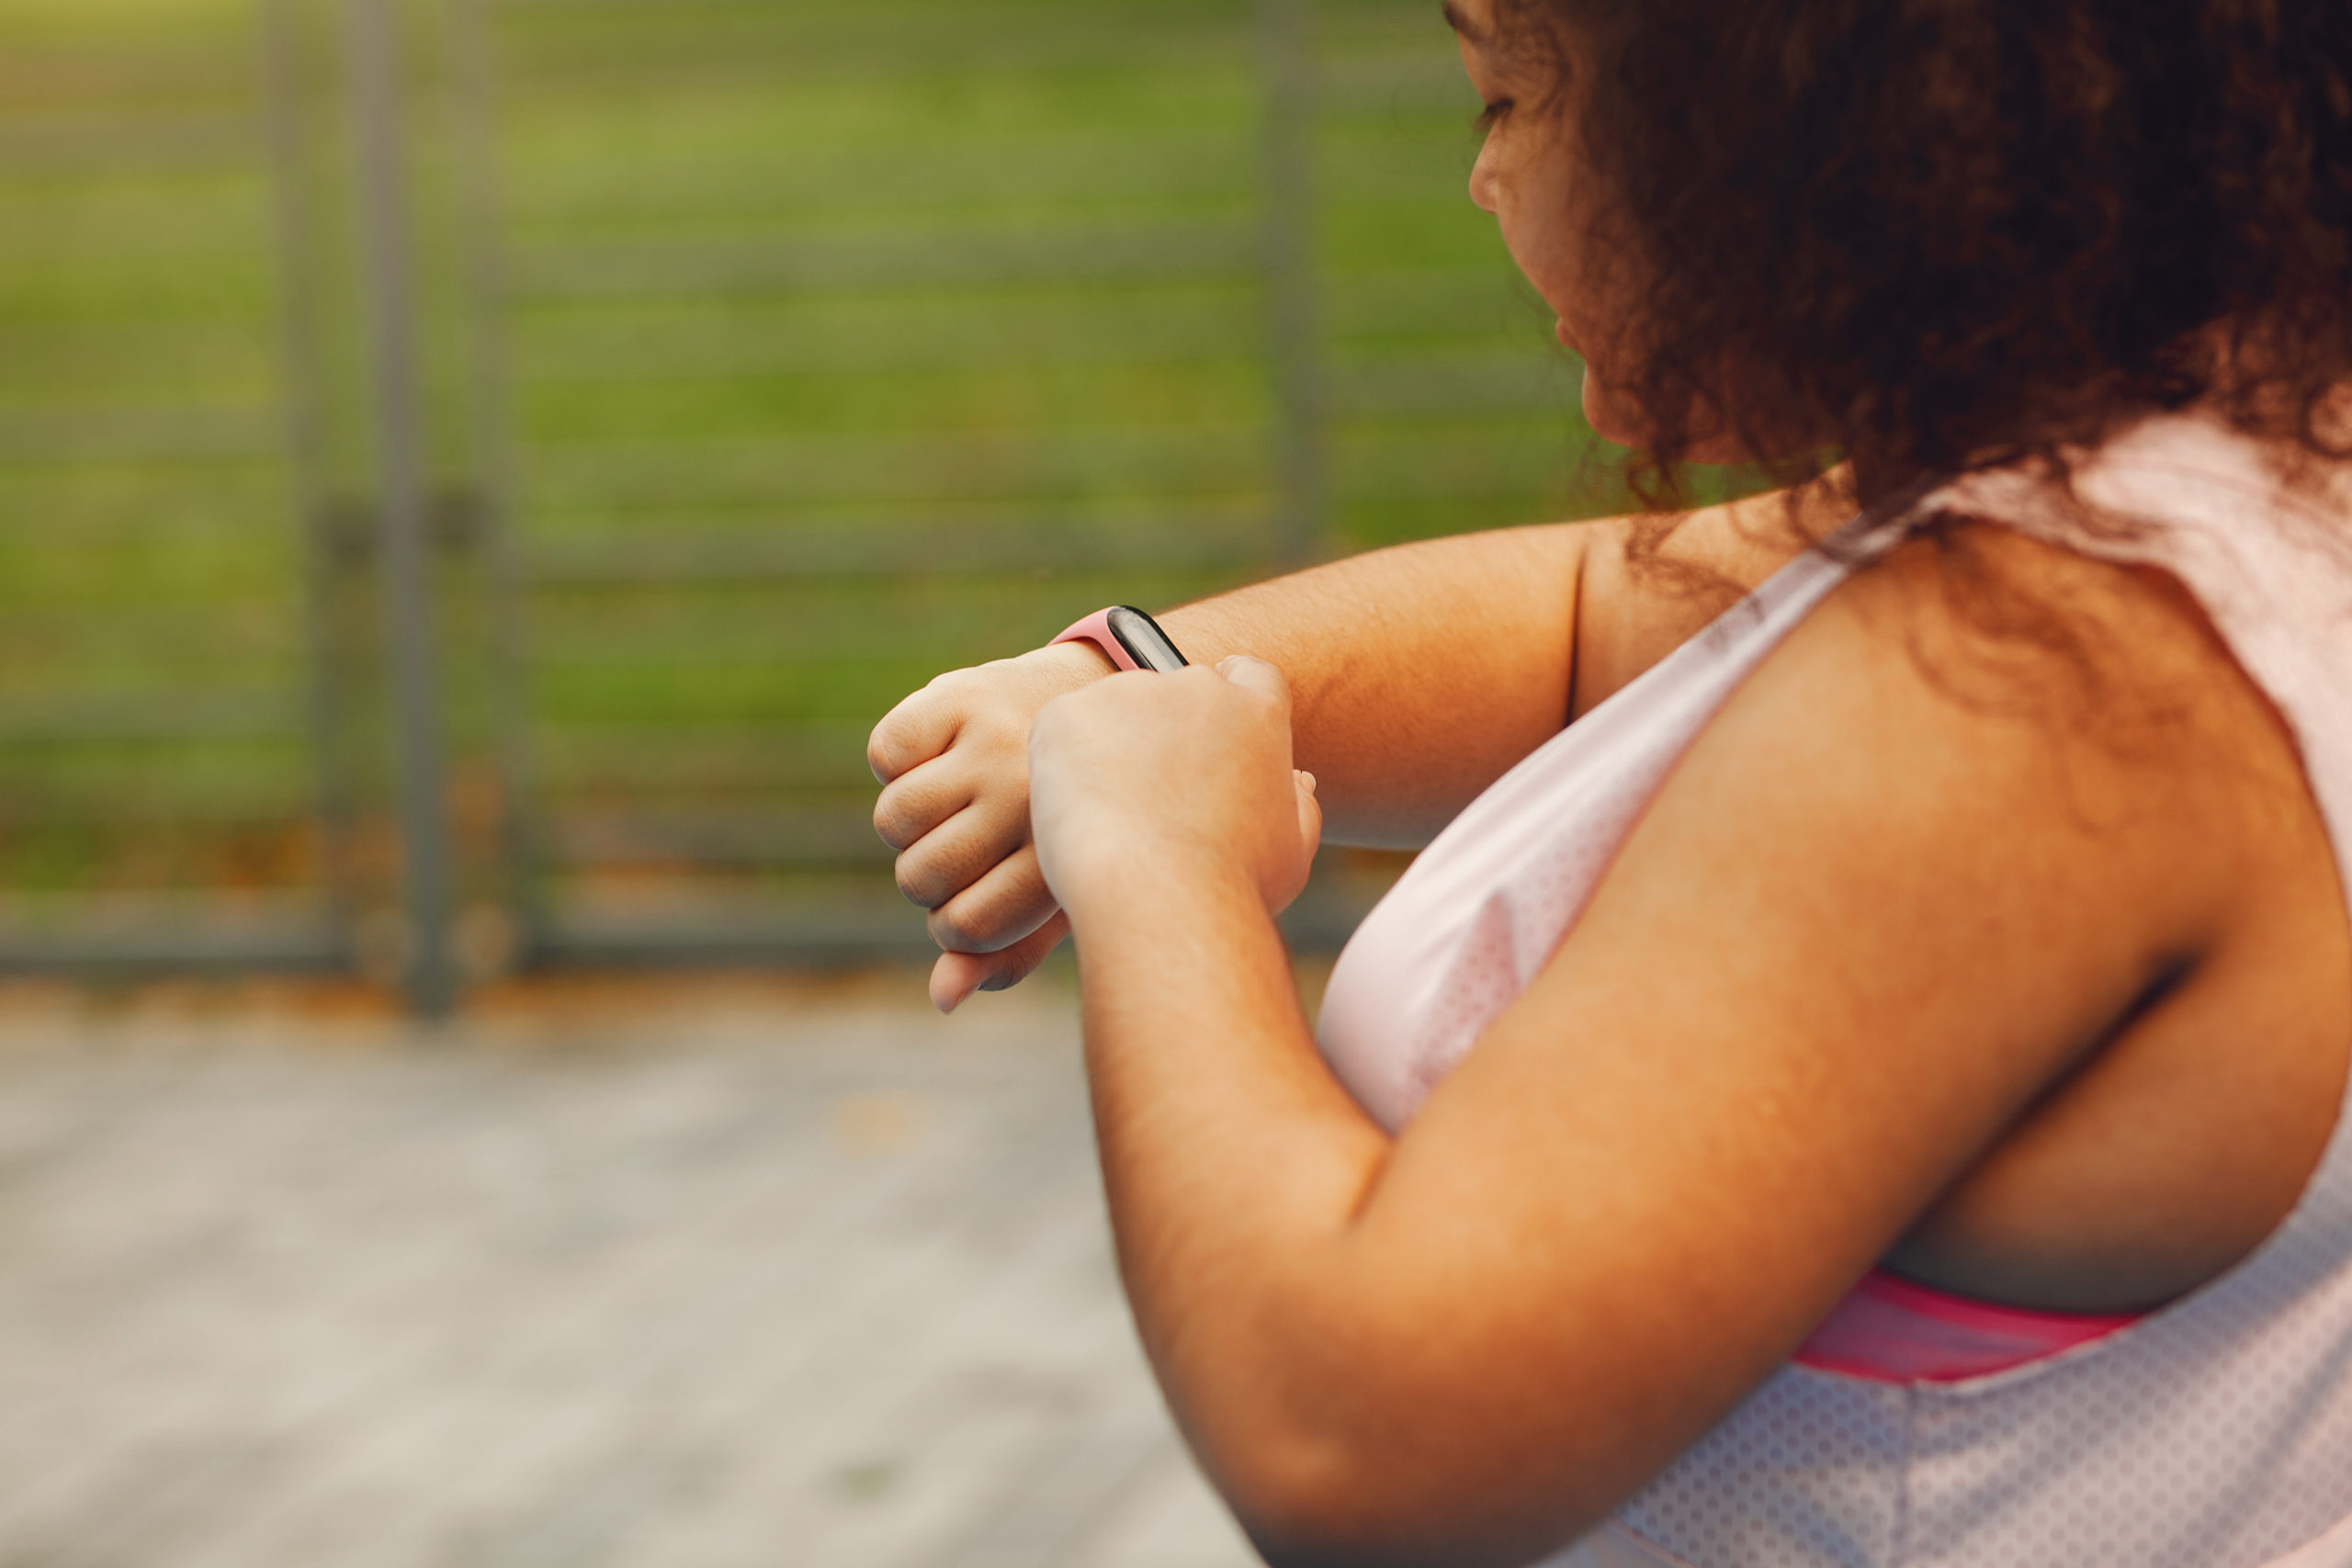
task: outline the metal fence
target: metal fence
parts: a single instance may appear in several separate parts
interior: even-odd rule
[[[1363,545],[1607,504],[1580,480],[1573,378],[1485,220],[1462,197],[1472,102],[1432,9],[1415,0],[13,0],[0,29],[0,964],[14,967],[356,966],[441,1010],[469,980],[521,964],[847,958],[921,942],[870,829],[863,736],[888,704],[938,670],[1020,650],[1104,601],[1166,603]],[[1310,943],[1342,933],[1383,873],[1376,859],[1332,854],[1295,920]]]

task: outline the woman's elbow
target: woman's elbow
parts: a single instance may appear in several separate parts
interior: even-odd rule
[[[1210,1465],[1216,1483],[1251,1542],[1272,1568],[1361,1568],[1406,1561],[1394,1553],[1394,1521],[1385,1517],[1363,1471],[1339,1445],[1314,1439],[1258,1434],[1235,1444]]]
[[[1419,1443],[1351,1441],[1327,1434],[1259,1433],[1232,1443],[1226,1453],[1211,1455],[1211,1473],[1250,1540],[1272,1568],[1524,1568],[1571,1538],[1569,1521],[1503,1518],[1490,1492],[1435,1453],[1416,1457]]]

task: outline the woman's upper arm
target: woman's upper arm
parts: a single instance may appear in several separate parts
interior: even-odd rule
[[[1848,584],[1792,637],[1702,735],[1631,839],[1569,940],[1401,1136],[1348,1235],[1303,1293],[1325,1292],[1318,1327],[1275,1374],[1321,1404],[1297,1429],[1330,1445],[1334,1519],[1363,1505],[1363,1540],[1425,1538],[1444,1561],[1481,1561],[1465,1540],[1492,1542],[1497,1562],[1587,1526],[1701,1434],[1788,1355],[1878,1254],[2167,968],[2196,957],[2228,881],[2226,833],[2185,845],[2182,818],[2200,810],[2194,766],[2072,733],[2035,714],[1954,699],[1936,664],[1971,650],[1938,632],[1916,554]]]

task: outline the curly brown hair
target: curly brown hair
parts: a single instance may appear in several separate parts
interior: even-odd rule
[[[2352,5],[2340,0],[1497,0],[1497,20],[1514,47],[1544,47],[1587,164],[1608,197],[1598,238],[1637,258],[1645,352],[1624,385],[1654,433],[1633,478],[1659,504],[1683,495],[1693,441],[1725,428],[1761,452],[1793,427],[1857,465],[1866,494],[2098,442],[2137,416],[2211,399],[2247,431],[2290,438],[2327,457],[2350,456],[2321,413],[2352,367]]]

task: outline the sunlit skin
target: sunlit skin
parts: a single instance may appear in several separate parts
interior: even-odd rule
[[[942,1006],[1028,972],[1067,929],[1079,947],[1087,1057],[1120,1263],[1144,1342],[1182,1426],[1238,1515],[1275,1563],[1523,1564],[1586,1530],[1765,1379],[1875,1259],[1935,1286],[2028,1306],[2127,1311],[2177,1297],[2242,1258],[2290,1210],[2330,1134],[2352,1044],[2352,946],[2327,841],[2287,734],[2177,585],[1979,527],[1962,545],[2066,604],[2093,646],[2115,649],[2103,734],[2052,717],[2070,671],[2026,647],[1989,661],[1938,590],[1949,557],[1911,546],[1836,591],[1734,696],[1675,772],[1549,965],[1397,1139],[1368,1122],[1317,1056],[1272,914],[1300,886],[1314,840],[1419,844],[1514,761],[1687,638],[1713,610],[1627,570],[1623,523],[1504,530],[1372,553],[1163,616],[1196,667],[1177,676],[1114,675],[1091,649],[1069,645],[940,678],[876,729],[876,821],[947,952],[933,982]],[[1493,124],[1472,188],[1596,368],[1586,395],[1597,429],[1638,437],[1608,388],[1606,287],[1588,290],[1559,202],[1577,177],[1570,140],[1512,107]],[[1738,584],[1758,582],[1789,555],[1771,499],[1694,517],[1670,547]],[[1473,84],[1488,102],[1512,98],[1484,0],[1457,9]],[[1851,504],[1831,480],[1798,502],[1816,529]],[[1956,670],[1996,701],[1954,701]]]

